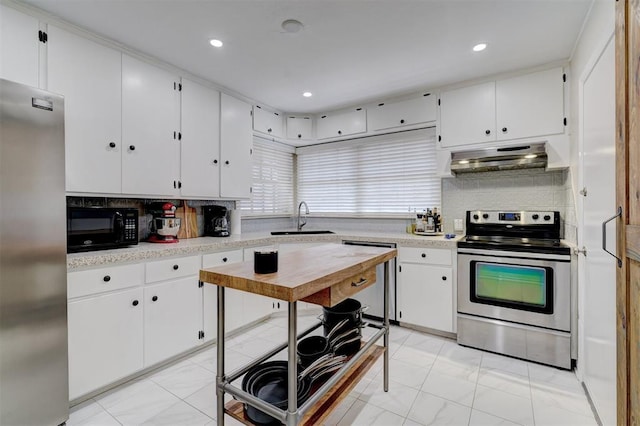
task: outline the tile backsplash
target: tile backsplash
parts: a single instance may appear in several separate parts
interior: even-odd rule
[[[466,210],[540,210],[559,211],[563,224],[563,238],[576,243],[577,235],[577,224],[573,194],[571,187],[569,170],[551,171],[545,171],[541,169],[498,171],[463,175],[453,178],[442,179],[442,213],[445,221],[444,226],[444,232],[453,232],[454,226],[454,219],[465,219]]]

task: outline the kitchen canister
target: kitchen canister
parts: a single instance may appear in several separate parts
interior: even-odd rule
[[[266,274],[273,273],[277,272],[278,268],[278,251],[270,249],[268,250],[254,250],[254,272],[258,274]]]

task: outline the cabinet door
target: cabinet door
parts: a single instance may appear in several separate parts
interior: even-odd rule
[[[268,111],[257,105],[253,108],[253,129],[257,131],[273,137],[283,137],[283,126],[282,117],[279,113]]]
[[[217,286],[209,283],[204,283],[203,291],[203,319],[204,341],[207,342],[217,338]],[[225,289],[225,304],[226,308],[225,319],[225,330],[228,332],[242,325],[243,302],[242,297],[242,292],[231,289]],[[243,250],[236,250],[209,254],[203,255],[202,263],[204,268],[209,268],[229,263],[242,262],[243,258]]]
[[[366,121],[366,110],[359,108],[355,110],[342,113],[321,116],[317,122],[317,139],[337,138],[367,132]]]
[[[563,71],[562,67],[499,81],[496,82],[497,128],[497,140],[502,140],[564,133],[564,92]]]
[[[122,173],[122,192],[126,194],[166,196],[176,196],[180,193],[176,185],[179,178],[179,165],[180,145],[177,137],[179,130],[179,107],[180,97],[177,88],[178,77],[161,69],[123,54],[122,61],[122,129],[123,150]]]
[[[200,343],[199,333],[202,329],[202,292],[199,286],[197,276],[185,278],[151,286],[147,286],[144,290],[144,362],[145,368],[194,347]]]
[[[295,140],[305,140],[312,139],[312,124],[313,120],[309,117],[299,117],[291,116],[287,118],[287,138]]]
[[[121,182],[121,155],[122,151],[121,134],[121,53],[85,39],[53,26],[48,26],[48,90],[65,95],[66,191],[73,192],[118,194],[122,192]]]
[[[215,198],[220,197],[220,96],[219,92],[183,78],[182,82],[181,103],[182,107],[181,122],[181,144],[180,167],[181,195],[194,197]]]
[[[407,263],[400,263],[397,278],[397,288],[399,320],[401,322],[422,326],[437,330],[449,332],[453,332],[453,293],[452,272],[451,268],[440,267]]]
[[[252,165],[251,160],[253,133],[252,135],[251,105],[247,103],[222,93],[221,98],[221,157],[220,196],[227,198],[249,198],[251,193],[252,175]]]
[[[129,290],[75,301],[68,302],[69,385],[69,398],[72,400],[133,373],[143,368],[143,308],[142,303],[143,289],[137,288]]]
[[[8,7],[0,4],[0,77],[9,80],[35,87],[39,87],[39,43],[38,39],[39,23],[38,19]]]
[[[440,124],[439,133],[442,147],[448,147],[478,143],[496,140],[495,131],[495,112],[496,106],[494,81],[482,84],[444,92],[440,95]]]
[[[244,292],[243,296],[244,310],[243,326],[268,316],[273,310],[273,305],[274,299],[260,295],[247,292]],[[280,306],[285,306],[282,302]]]
[[[430,94],[426,94],[418,98],[397,102],[380,104],[375,108],[368,111],[369,128],[374,131],[415,125],[435,121],[436,119],[436,100],[434,95]]]

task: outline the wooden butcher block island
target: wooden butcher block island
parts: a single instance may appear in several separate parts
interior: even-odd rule
[[[245,403],[255,407],[287,425],[318,424],[337,406],[380,356],[384,354],[384,390],[388,391],[388,364],[389,320],[388,316],[389,270],[389,261],[398,255],[396,249],[376,247],[329,244],[286,253],[279,253],[278,271],[270,274],[255,274],[253,260],[206,269],[200,271],[200,280],[218,286],[217,375],[217,397],[218,425],[224,425],[223,412],[246,424],[253,424],[246,416],[243,408]],[[298,334],[297,327],[297,301],[304,301],[328,307],[336,304],[376,282],[376,266],[382,263],[385,267],[384,279],[385,289],[384,306],[385,316],[382,324],[368,323],[378,331],[369,339],[363,342],[360,351],[354,355],[302,405],[298,407],[296,398],[289,398],[287,410],[283,410],[256,397],[231,384],[253,367],[267,360],[277,353],[286,348],[288,353],[288,392],[290,396],[297,395],[296,342],[319,327],[320,323]],[[248,365],[228,374],[224,371],[224,333],[225,287],[283,300],[288,303],[288,340],[257,359]],[[224,404],[224,393],[231,393],[237,400]],[[385,345],[381,346],[375,344],[381,337]]]

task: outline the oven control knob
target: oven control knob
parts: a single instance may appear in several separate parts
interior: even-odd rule
[[[551,218],[551,216],[547,215],[545,215],[543,219],[546,221],[550,220]]]
[[[537,220],[539,217],[539,215],[537,214],[533,214],[532,216],[533,220]]]
[[[474,220],[478,220],[479,218],[480,217],[476,214],[474,214],[473,217]]]
[[[489,217],[490,216],[486,213],[482,215],[483,217],[483,219],[488,219]]]

